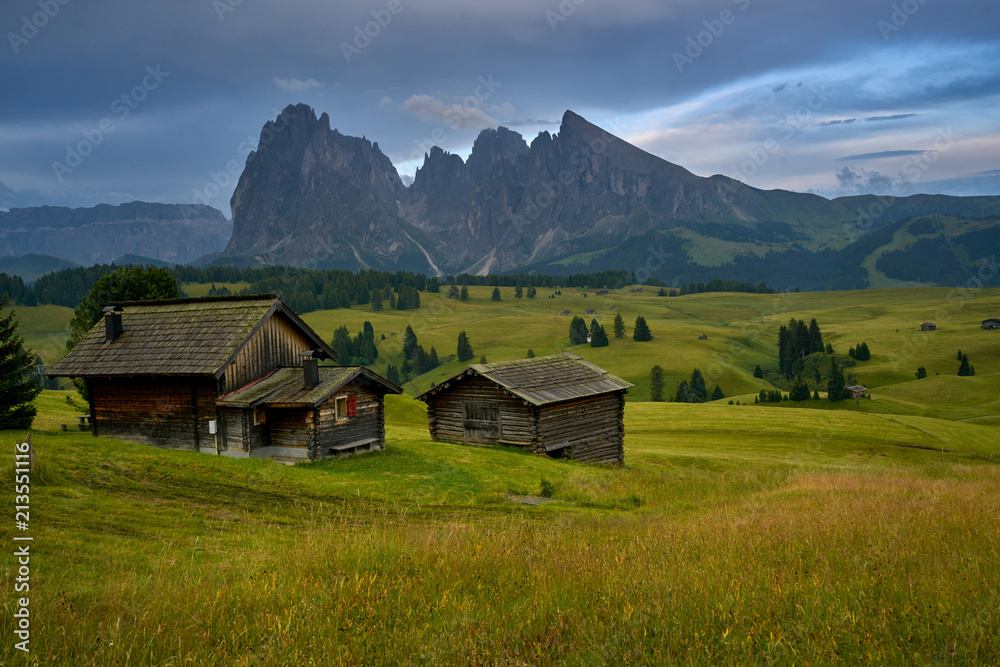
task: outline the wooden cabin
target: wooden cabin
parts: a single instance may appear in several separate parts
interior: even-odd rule
[[[921,325],[921,330],[926,331],[936,331],[937,327],[936,323],[932,322],[926,322]]]
[[[991,318],[983,321],[981,325],[983,329],[992,330],[1000,329],[1000,319],[996,318]]]
[[[857,399],[865,397],[865,392],[868,391],[867,387],[859,385],[845,385],[844,389],[850,393],[852,398]]]
[[[430,433],[433,439],[459,443],[512,445],[554,457],[597,463],[621,464],[624,460],[624,414],[625,394],[633,385],[584,360],[571,352],[555,355],[487,364],[476,364],[417,397],[427,404]]]
[[[337,356],[321,338],[275,295],[258,295],[122,303],[105,308],[105,318],[51,371],[50,375],[84,378],[88,391],[93,434],[156,446],[236,457],[272,458],[291,461],[384,448],[384,394],[402,392],[399,387],[361,367],[319,368],[320,359],[336,360]]]

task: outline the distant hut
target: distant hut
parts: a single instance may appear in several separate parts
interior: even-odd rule
[[[273,458],[287,462],[384,448],[384,394],[402,392],[398,386],[361,367],[318,367],[319,359],[336,360],[337,354],[274,294],[122,303],[106,308],[105,322],[96,325],[52,371],[50,375],[84,378],[90,399],[90,418],[93,434],[167,448],[189,450],[233,457]]]
[[[707,340],[707,335],[703,334],[702,334],[698,336],[699,341],[700,340]]]
[[[860,385],[845,385],[844,389],[850,393],[852,398],[858,399],[865,397],[865,392],[868,391],[868,388]]]
[[[596,314],[596,309],[590,308],[588,310],[587,308],[585,314]]]
[[[624,459],[624,395],[633,385],[584,360],[571,352],[549,356],[487,364],[476,364],[417,397],[427,404],[430,432],[432,439],[461,443],[513,445],[553,457],[600,463],[622,463]]]
[[[926,331],[936,331],[937,327],[936,323],[932,322],[926,322],[921,325],[921,330]]]
[[[596,295],[608,295],[610,290],[604,289],[596,291]]]
[[[569,310],[565,310],[560,313],[561,316],[566,316],[571,315],[571,311]]]
[[[993,330],[1000,329],[1000,319],[994,318],[990,318],[982,321],[982,329]]]

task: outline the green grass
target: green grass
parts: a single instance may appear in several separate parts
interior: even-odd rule
[[[78,414],[61,392],[44,392],[34,438],[39,464],[31,489],[32,665],[117,664],[768,664],[996,664],[1000,658],[1000,586],[993,575],[1000,563],[998,443],[994,427],[906,416],[710,405],[628,403],[625,467],[610,469],[548,459],[513,450],[430,442],[423,405],[406,396],[388,397],[385,452],[293,466],[164,450],[57,430]],[[506,494],[538,494],[545,478],[558,502],[536,508],[509,503]],[[7,640],[0,649],[0,663],[24,662]],[[8,432],[3,474],[10,479],[12,445],[21,435]],[[10,639],[12,600],[6,595],[1,632]],[[9,550],[1,558],[6,581],[13,581],[15,562]]]

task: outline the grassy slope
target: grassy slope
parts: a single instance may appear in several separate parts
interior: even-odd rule
[[[422,405],[407,396],[389,397],[386,452],[291,467],[162,450],[57,430],[77,414],[61,392],[45,392],[35,440],[40,464],[32,485],[32,656],[38,664],[437,664],[754,663],[863,664],[952,662],[995,665],[1000,658],[1000,587],[992,575],[1000,564],[996,428],[911,417],[702,405],[630,403],[626,411],[626,466],[615,470],[551,460],[503,448],[480,448],[429,442]],[[502,500],[506,492],[537,493],[542,478],[553,481],[557,504],[528,508]],[[6,597],[1,632],[11,638],[11,601]],[[13,663],[12,641],[0,646],[0,663]],[[9,552],[0,557],[8,582],[16,564]],[[4,477],[12,475],[9,453],[3,457]]]

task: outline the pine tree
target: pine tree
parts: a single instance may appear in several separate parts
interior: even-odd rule
[[[418,340],[411,326],[408,325],[404,333],[404,338],[402,350],[403,351],[404,361],[412,361],[418,346]]]
[[[638,341],[650,341],[652,337],[651,332],[644,317],[641,315],[636,318],[633,336],[633,340]]]
[[[925,367],[922,366],[917,368],[916,374],[916,378],[918,379],[922,379],[927,377],[927,373]]]
[[[522,286],[519,284],[515,286],[514,295],[516,299],[520,299],[523,298],[523,290]]]
[[[388,299],[388,306],[390,310],[397,310],[397,301],[395,293],[390,292]]]
[[[466,285],[462,285],[460,292],[460,297],[459,297],[461,301],[466,301],[469,299],[469,295],[468,290]]]
[[[755,378],[762,379],[763,377],[763,370],[760,366],[759,364],[754,367],[753,376]]]
[[[436,349],[432,346],[431,350],[428,356],[428,370],[432,370],[440,365]]]
[[[609,345],[609,341],[605,330],[603,326],[597,325],[596,329],[593,329],[591,333],[591,341],[590,343],[591,347],[603,347]]]
[[[528,287],[526,291],[526,297],[529,299],[534,299],[536,296],[537,292],[536,288],[532,286],[533,287]]]
[[[613,331],[614,337],[620,339],[625,337],[625,327],[623,319],[620,313],[616,315],[613,324]]]
[[[832,354],[835,352],[831,343],[826,343],[825,350],[826,354]]]
[[[386,379],[393,383],[398,385],[400,382],[399,372],[396,366],[392,365],[388,365],[386,371]]]
[[[474,352],[465,331],[463,330],[458,334],[457,349],[457,356],[459,361],[464,362],[473,358]]]
[[[536,356],[533,350],[529,348],[527,354],[526,358],[530,359],[535,357]]]
[[[585,321],[580,316],[576,316],[571,320],[569,332],[569,342],[571,346],[583,344],[587,342],[586,337],[587,339],[588,332]]]
[[[691,376],[690,389],[691,394],[698,399],[697,402],[704,402],[708,396],[706,385],[702,374],[700,370],[696,368],[693,371]]]
[[[371,310],[374,312],[379,312],[383,310],[383,303],[381,293],[378,289],[372,289],[370,297]]]
[[[487,362],[487,360],[485,354],[482,354],[479,361],[480,364],[486,364]]]
[[[724,394],[719,385],[716,384],[711,396],[711,401],[719,400],[725,398]]]
[[[792,387],[789,393],[790,400],[795,401],[802,401],[810,399],[810,392],[807,385],[797,381]]]
[[[961,362],[964,356],[961,350],[959,348],[957,355],[957,360]]]
[[[650,375],[650,400],[656,402],[661,402],[665,399],[663,397],[664,385],[664,377],[663,370],[659,365],[655,365],[651,368]]]
[[[452,284],[449,288],[448,294],[448,298],[453,299],[459,299],[459,290],[456,285]]]
[[[818,389],[813,391],[813,400],[820,400],[820,396],[818,390]]]
[[[812,318],[809,325],[808,332],[810,353],[824,351],[824,346],[821,331],[815,318]]]
[[[501,301],[501,294],[499,288],[500,287],[495,287],[491,295],[491,300],[497,302]]]
[[[30,428],[37,412],[33,402],[41,390],[32,376],[34,370],[34,356],[23,348],[23,339],[16,334],[17,324],[13,310],[6,317],[0,320],[0,430],[26,430]],[[8,299],[5,294],[0,301],[0,311],[6,306]]]
[[[836,359],[831,359],[830,373],[827,388],[829,401],[838,401],[848,397],[848,392],[844,389],[845,383],[844,376],[839,364]]]
[[[338,356],[338,364],[343,366],[352,365],[354,358],[352,341],[346,325],[342,325],[335,330],[333,338],[331,342],[331,348]]]
[[[678,386],[677,391],[675,395],[674,402],[680,402],[684,403],[689,402],[689,390],[688,385],[686,380],[682,380]]]
[[[974,375],[974,368],[970,364],[967,355],[962,354],[962,357],[959,369],[957,375],[965,377]]]

